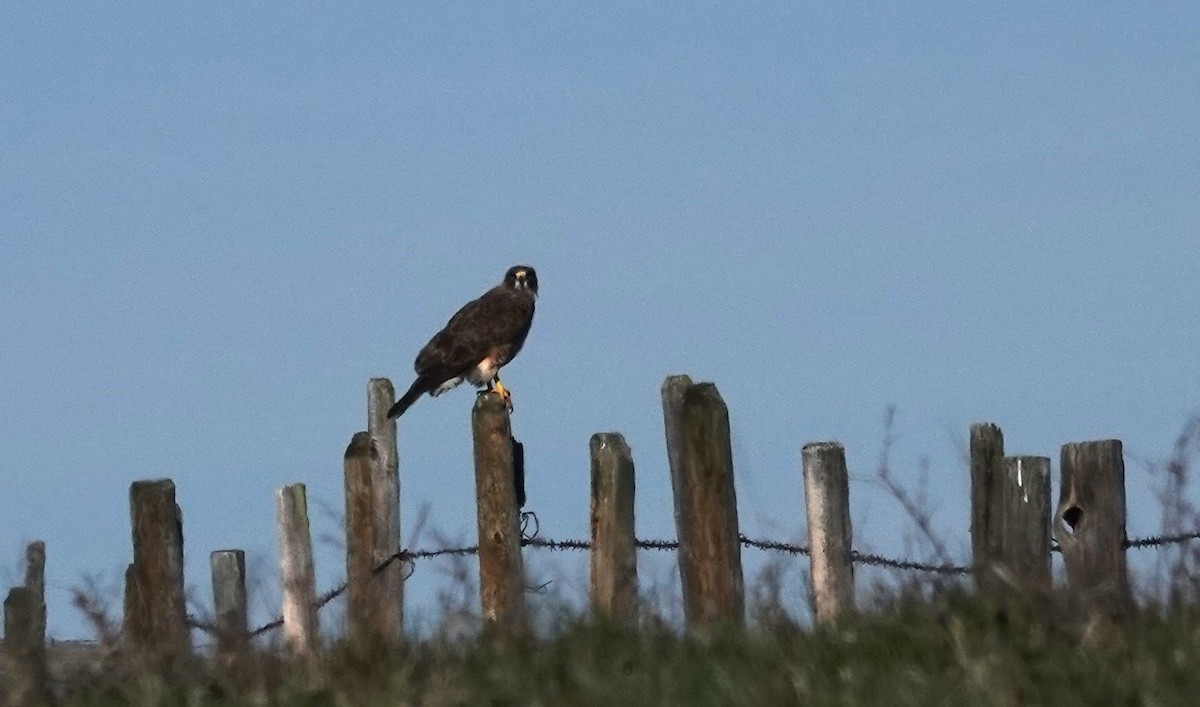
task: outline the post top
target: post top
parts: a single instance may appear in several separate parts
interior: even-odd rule
[[[501,412],[507,416],[508,410],[503,398],[500,394],[490,391],[478,395],[473,406],[473,411],[477,413],[482,412],[488,412],[490,413]]]
[[[666,377],[662,386],[662,390],[664,393],[669,390],[677,388],[684,389],[692,385],[693,381],[687,374],[673,374]]]
[[[354,434],[345,452],[344,458],[359,457],[378,457],[377,451],[369,433],[365,431],[359,431]]]
[[[593,434],[590,439],[589,447],[593,452],[598,451],[607,447],[612,447],[624,454],[629,454],[629,446],[621,433],[615,432],[603,432]]]

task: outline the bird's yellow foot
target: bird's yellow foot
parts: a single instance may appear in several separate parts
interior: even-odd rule
[[[492,391],[500,395],[503,400],[508,411],[512,412],[513,408],[511,392],[503,386],[502,382],[496,377]]]

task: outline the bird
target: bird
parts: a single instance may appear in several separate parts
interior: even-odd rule
[[[423,393],[435,397],[467,380],[477,387],[488,386],[479,393],[496,392],[503,398],[507,407],[512,410],[511,393],[500,380],[498,371],[519,353],[531,328],[538,291],[538,281],[535,269],[527,265],[515,265],[507,269],[502,282],[460,308],[442,329],[429,340],[416,356],[414,367],[417,377],[409,388],[389,410],[388,419],[399,418]]]

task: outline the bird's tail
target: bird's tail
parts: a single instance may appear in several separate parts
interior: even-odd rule
[[[422,395],[430,390],[431,386],[428,380],[423,377],[418,377],[403,396],[388,410],[388,419],[394,419],[400,416]]]

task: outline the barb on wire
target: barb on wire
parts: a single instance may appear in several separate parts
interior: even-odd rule
[[[1193,532],[1174,534],[1169,535],[1127,539],[1124,543],[1124,547],[1128,549],[1137,549],[1172,544],[1182,543],[1200,539],[1200,531],[1193,531]]]
[[[771,540],[755,539],[749,538],[744,535],[739,535],[739,540],[741,545],[758,549],[782,552],[789,554],[810,555],[810,550],[808,547]]]
[[[522,546],[534,547],[546,549],[553,551],[572,550],[586,550],[591,548],[591,544],[589,541],[573,539],[561,540],[544,539],[535,537],[524,537],[521,542]]]
[[[679,546],[678,541],[670,540],[643,540],[639,539],[635,541],[636,547],[640,549],[655,550],[677,550]]]

